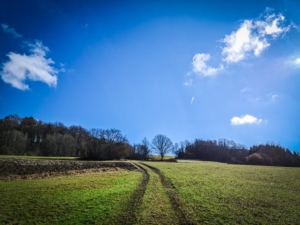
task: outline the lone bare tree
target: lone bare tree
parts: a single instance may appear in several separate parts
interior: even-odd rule
[[[167,137],[165,135],[157,134],[152,141],[152,146],[151,146],[155,153],[159,154],[161,156],[161,160],[163,160],[164,156],[168,153],[172,151],[173,147],[172,141]]]

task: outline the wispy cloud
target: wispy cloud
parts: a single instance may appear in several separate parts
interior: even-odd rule
[[[190,78],[182,84],[185,86],[191,86],[193,84],[193,80]]]
[[[285,20],[284,16],[281,14],[276,15],[272,14],[273,15],[268,15],[261,19],[244,20],[237,31],[233,31],[230,35],[226,35],[222,41],[225,45],[222,51],[223,61],[230,63],[235,63],[240,61],[251,55],[258,56],[268,47],[270,47],[269,38],[275,39],[280,36],[284,34],[290,30],[291,25],[286,26],[283,24]]]
[[[231,121],[231,125],[236,126],[238,126],[248,124],[259,124],[264,120],[260,119],[259,119],[251,115],[247,114],[245,115],[243,115],[239,117],[237,116],[233,117],[230,121]]]
[[[274,102],[279,98],[279,94],[273,93],[273,92],[266,94],[260,94],[257,90],[246,87],[242,89],[241,88],[241,92],[244,97],[245,97],[248,102],[255,103],[259,103],[257,102],[263,103]]]
[[[193,104],[194,99],[194,95],[191,100],[190,104]]]
[[[268,94],[267,95],[268,99],[272,101],[274,101],[280,96],[278,94],[270,93]]]
[[[241,89],[241,92],[245,98],[246,98],[248,102],[258,102],[263,99],[256,93],[256,91],[248,87],[244,87],[246,88]]]
[[[243,92],[247,92],[251,90],[250,88],[246,87],[242,89],[241,90],[242,94]]]
[[[7,24],[1,24],[1,26],[4,32],[10,34],[15,38],[21,38],[22,36],[21,34],[17,33],[15,29],[14,28],[10,28]]]
[[[24,84],[26,80],[39,81],[43,82],[51,86],[57,86],[57,77],[58,71],[51,65],[55,62],[51,59],[46,57],[46,53],[50,50],[45,46],[39,40],[34,43],[26,43],[31,53],[28,55],[24,54],[22,55],[17,53],[11,52],[7,54],[9,60],[3,64],[2,70],[0,73],[0,75],[3,81],[12,85],[12,86],[21,90],[28,90],[29,88],[28,84]]]
[[[291,68],[295,68],[296,66],[296,68],[300,67],[300,57],[297,58],[293,55],[292,55],[284,61],[284,64],[287,66]]]
[[[193,58],[193,71],[197,74],[201,76],[212,76],[224,69],[223,65],[220,65],[220,66],[216,68],[208,66],[206,63],[210,58],[210,54],[205,54],[197,53]]]
[[[247,95],[249,96],[246,96],[247,101],[253,103],[257,103],[262,101],[262,98],[260,97],[256,97],[251,95]]]

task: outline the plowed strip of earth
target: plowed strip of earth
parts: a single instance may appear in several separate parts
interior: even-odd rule
[[[137,169],[133,164],[126,162],[110,162],[88,161],[69,161],[47,160],[36,160],[14,159],[0,159],[0,180],[9,180],[28,179],[45,178],[53,176],[64,175],[80,174],[85,173],[94,173],[111,172],[123,170],[132,171],[136,171]]]

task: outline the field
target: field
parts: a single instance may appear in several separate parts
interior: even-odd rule
[[[183,212],[186,216],[189,223],[194,224],[300,224],[300,168],[294,168],[252,166],[230,165],[219,163],[206,162],[188,163],[176,163],[175,165],[170,163],[154,163],[146,163],[162,172],[162,175],[172,183],[174,189],[179,197],[181,207]]]
[[[14,159],[22,161],[17,165],[27,165],[39,163],[38,171],[48,176],[38,176],[13,175],[14,171],[23,171],[20,166],[18,170],[9,170],[11,175],[5,175],[13,179],[1,179],[0,184],[0,224],[300,224],[300,168],[292,168],[232,165],[209,162],[170,163],[162,162],[94,162],[32,160]],[[66,168],[70,164],[72,173],[67,169],[62,173],[54,172],[46,172],[50,167],[54,165],[59,168]],[[86,165],[76,170],[73,163],[83,164],[90,163],[94,169],[86,169]],[[0,162],[0,177],[3,173],[4,161],[9,159]],[[68,164],[63,167],[63,162]]]

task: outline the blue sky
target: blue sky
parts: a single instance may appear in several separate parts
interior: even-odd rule
[[[174,142],[198,138],[209,139],[225,138],[249,146],[262,143],[272,142],[294,150],[300,151],[300,87],[300,2],[287,0],[267,1],[97,1],[70,1],[30,0],[26,1],[6,0],[0,2],[0,58],[1,62],[0,81],[0,118],[17,113],[20,117],[30,116],[46,122],[63,122],[66,126],[80,125],[86,128],[119,128],[131,143],[138,143],[146,136],[150,141],[157,134],[165,134]]]

